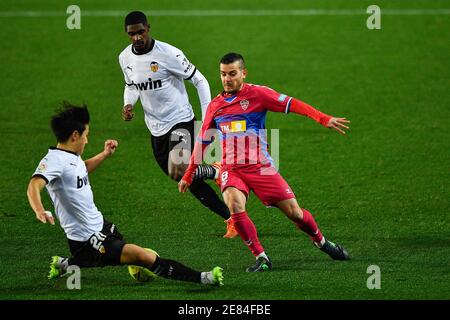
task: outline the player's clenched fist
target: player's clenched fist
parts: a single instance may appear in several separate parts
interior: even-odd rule
[[[133,109],[132,105],[128,104],[129,105],[125,105],[122,110],[122,116],[123,120],[127,121],[131,121],[133,119],[134,115]]]
[[[112,155],[115,151],[118,145],[118,142],[115,140],[107,140],[105,141],[104,150],[107,155]]]

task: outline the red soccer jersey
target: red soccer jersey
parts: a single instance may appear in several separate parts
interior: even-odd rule
[[[266,164],[273,162],[268,152],[267,135],[265,125],[267,111],[282,112],[288,113],[292,98],[277,92],[267,87],[250,84],[244,84],[242,89],[236,94],[232,96],[221,94],[215,97],[209,104],[203,125],[199,135],[202,143],[210,143],[213,135],[218,132],[222,146],[222,165],[231,165]]]
[[[268,152],[267,135],[265,128],[265,122],[267,111],[289,113],[291,106],[292,111],[312,118],[323,125],[327,123],[331,117],[296,99],[279,93],[268,87],[244,83],[242,89],[232,96],[222,93],[215,97],[209,104],[202,127],[196,142],[189,166],[183,178],[186,181],[192,181],[193,175],[196,168],[201,162],[204,147],[211,142],[217,131],[221,140],[222,148],[222,164],[228,166],[234,166],[254,164],[274,164]]]

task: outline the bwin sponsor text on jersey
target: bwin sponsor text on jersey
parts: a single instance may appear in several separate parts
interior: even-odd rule
[[[135,84],[137,83],[126,84],[129,86],[135,86],[136,89],[142,91],[148,90],[152,90],[157,89],[162,87],[162,80],[153,80],[150,78],[148,78],[148,81],[139,83]]]

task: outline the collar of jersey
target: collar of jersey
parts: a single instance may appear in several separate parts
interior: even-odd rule
[[[53,146],[49,148],[51,150],[55,150],[67,152],[72,154],[78,156],[78,154],[74,152],[67,150],[59,148]]]
[[[232,103],[234,101],[247,90],[247,86],[248,87],[246,83],[244,83],[242,89],[232,96],[227,97],[225,91],[222,91],[222,94],[221,94],[224,101],[228,103]]]
[[[148,53],[151,52],[155,44],[155,40],[153,39],[151,39],[151,41],[149,49],[147,51],[140,53],[136,52],[133,46],[131,46],[132,53],[136,55],[143,55]]]

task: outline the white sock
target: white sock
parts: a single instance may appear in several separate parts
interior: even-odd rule
[[[68,258],[66,258],[58,257],[58,261],[57,264],[60,270],[64,272],[65,273],[69,265],[68,262]]]
[[[269,259],[265,252],[263,250],[263,252],[259,254],[256,258],[257,259],[261,257],[265,258],[266,260],[270,260]]]
[[[218,171],[221,171],[216,168],[213,169],[215,169],[215,173],[214,180],[217,180],[219,178],[219,174],[220,172]]]
[[[210,272],[201,272],[201,283],[204,284],[213,284],[213,278],[212,271],[208,271]]]
[[[326,242],[325,237],[322,237],[322,240],[319,242],[314,242],[315,245],[319,248],[321,248],[325,243]]]

